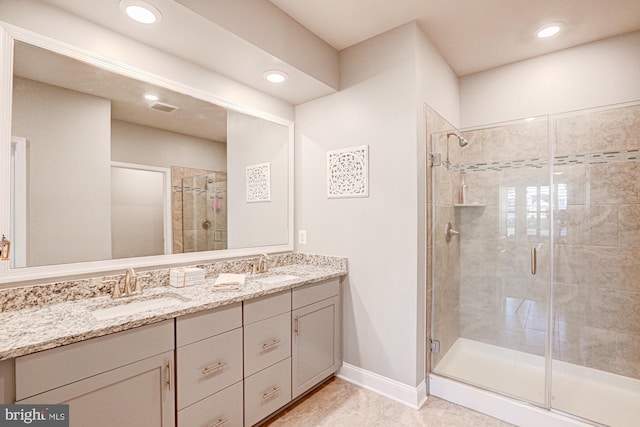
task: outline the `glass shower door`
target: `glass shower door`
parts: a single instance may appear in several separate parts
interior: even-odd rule
[[[640,422],[640,137],[640,102],[554,115],[555,153],[554,179],[558,195],[554,213],[555,232],[554,291],[554,344],[559,350],[554,354],[552,382],[552,408],[607,425],[622,427],[638,426]]]
[[[432,372],[543,406],[548,406],[546,387],[548,380],[550,267],[552,227],[552,199],[554,192],[550,185],[549,156],[549,130],[547,117],[538,117],[533,120],[512,122],[457,133],[445,132],[431,135],[432,151],[440,154],[441,165],[432,167],[432,338],[440,342],[440,352],[432,355]]]

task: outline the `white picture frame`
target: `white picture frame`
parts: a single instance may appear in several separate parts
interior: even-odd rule
[[[369,145],[362,145],[327,152],[327,198],[357,198],[369,196],[368,174],[369,162]]]
[[[270,174],[270,162],[246,166],[246,203],[271,202],[271,194],[270,189],[271,185]]]

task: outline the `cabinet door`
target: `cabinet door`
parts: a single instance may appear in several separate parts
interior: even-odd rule
[[[23,403],[53,404],[64,403],[69,404],[70,427],[138,427],[143,426],[156,427],[173,427],[175,423],[175,413],[173,371],[173,352],[170,351],[46,392],[18,402]]]
[[[340,309],[338,297],[333,297],[292,311],[292,397],[295,398],[334,373],[339,369],[341,361],[340,337]]]

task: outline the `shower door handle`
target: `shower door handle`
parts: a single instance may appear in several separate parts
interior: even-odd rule
[[[532,275],[536,275],[537,269],[537,250],[535,246],[531,248],[531,273]]]

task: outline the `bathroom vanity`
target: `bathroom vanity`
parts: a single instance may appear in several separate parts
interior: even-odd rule
[[[39,331],[38,318],[47,323],[57,316],[59,327],[52,327],[46,336],[41,336],[39,345],[47,350],[33,352],[35,344],[21,348],[10,348],[7,342],[0,343],[3,359],[0,368],[5,385],[11,383],[15,386],[6,388],[2,403],[70,403],[72,425],[117,426],[251,426],[268,417],[336,372],[341,367],[341,277],[347,272],[336,268],[292,265],[280,268],[287,274],[279,274],[279,267],[264,275],[249,276],[242,291],[213,293],[208,285],[183,288],[158,287],[130,300],[172,295],[177,302],[155,314],[151,311],[130,314],[123,312],[96,322],[96,301],[106,297],[83,300],[0,314],[0,319],[15,324],[20,316],[32,317],[35,331]],[[86,340],[75,334],[84,327]],[[66,345],[57,345],[66,341],[75,341]]]
[[[59,9],[54,18],[41,2],[21,2],[6,8],[0,27],[0,82],[1,160],[16,166],[0,172],[0,234],[7,235],[12,254],[0,264],[0,403],[70,403],[71,426],[246,426],[257,424],[337,371],[341,365],[341,277],[347,274],[346,259],[294,253],[294,106],[180,59],[158,52]],[[271,255],[270,273],[250,275],[242,291],[213,293],[210,285],[169,288],[169,266],[203,266],[209,281],[222,272],[247,272],[246,258],[262,253]],[[120,273],[133,267],[144,272],[144,294],[112,301],[110,281],[121,280]],[[155,194],[153,215],[121,200],[141,200],[133,191],[132,175],[154,179],[153,191],[142,191],[143,196]],[[45,27],[21,19],[29,9],[29,16],[50,16]],[[142,95],[148,92],[159,97],[160,104],[151,104]],[[101,45],[117,46],[118,55],[99,49]],[[166,119],[172,106],[180,108],[174,120]],[[33,116],[44,104],[45,115]]]

